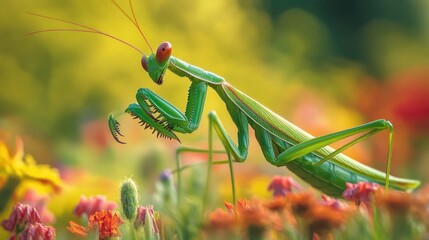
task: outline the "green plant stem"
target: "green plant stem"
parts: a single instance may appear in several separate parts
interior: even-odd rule
[[[18,178],[10,177],[0,190],[0,197],[1,195],[0,202],[0,212],[4,212],[3,211],[7,206],[8,203],[11,198],[12,195],[15,191],[20,182],[20,180]]]

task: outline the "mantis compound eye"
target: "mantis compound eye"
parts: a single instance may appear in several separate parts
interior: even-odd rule
[[[148,71],[148,67],[147,63],[146,56],[143,56],[141,60],[141,64],[143,68],[147,73]]]
[[[162,43],[161,43],[157,50],[156,55],[156,61],[160,64],[164,63],[171,55],[172,47],[170,43],[168,42],[164,42]]]

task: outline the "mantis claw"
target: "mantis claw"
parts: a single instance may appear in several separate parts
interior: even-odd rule
[[[124,137],[124,136],[120,131],[119,125],[120,126],[119,122],[114,119],[112,115],[110,115],[108,121],[109,129],[113,137],[118,143],[125,144],[125,142],[121,141],[118,136],[118,135]]]
[[[167,120],[163,118],[161,114],[156,117],[151,114],[151,107],[142,100],[140,105],[135,103],[129,105],[129,106],[125,111],[130,114],[133,118],[138,119],[140,124],[145,128],[143,129],[148,129],[148,128],[152,130],[152,134],[156,133],[158,137],[172,139],[174,139],[180,142],[179,138],[171,131],[172,127]]]

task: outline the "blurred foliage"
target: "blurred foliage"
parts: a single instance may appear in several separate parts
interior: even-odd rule
[[[167,40],[172,43],[174,56],[222,76],[233,85],[274,111],[314,135],[321,135],[351,127],[379,118],[391,120],[395,127],[393,171],[396,175],[429,180],[424,170],[429,168],[428,134],[429,130],[429,29],[429,3],[423,0],[401,1],[340,0],[326,1],[289,1],[225,0],[211,1],[159,0],[155,1],[134,1],[136,15],[153,49],[161,42]],[[103,187],[103,179],[108,178],[108,187],[115,181],[131,174],[147,194],[153,190],[153,181],[164,168],[173,168],[174,150],[179,143],[157,139],[127,116],[119,117],[128,145],[118,145],[110,137],[107,126],[108,113],[123,111],[128,104],[135,101],[134,96],[137,88],[148,87],[182,109],[185,108],[189,80],[167,73],[166,80],[162,86],[155,86],[141,67],[139,53],[109,38],[88,34],[64,32],[52,32],[26,36],[26,34],[38,30],[71,27],[66,24],[32,16],[27,11],[64,19],[94,27],[125,40],[150,54],[150,50],[132,24],[108,1],[57,1],[49,0],[27,1],[2,1],[0,12],[0,127],[12,136],[19,135],[23,137],[27,150],[40,162],[62,167],[67,166],[86,176],[78,180],[70,180],[75,186],[64,191],[78,199],[79,194],[99,193],[110,195],[112,190]],[[249,162],[236,167],[239,196],[261,191],[269,175],[286,173],[284,169],[272,167],[265,161],[255,140],[251,138]],[[381,134],[346,152],[365,164],[384,169],[386,156],[387,135]],[[217,111],[232,137],[236,131],[222,103],[214,92],[209,91],[204,116],[212,109]],[[207,146],[207,120],[203,118],[200,129],[193,134],[180,136],[183,144],[198,147]],[[205,159],[204,155],[189,155],[184,159]],[[223,166],[214,168],[221,180],[223,175]],[[118,0],[119,4],[129,11],[127,0]],[[86,184],[84,178],[96,185],[78,189]],[[55,206],[57,212],[65,212],[61,207]]]
[[[312,33],[318,36],[315,38],[328,37],[329,41],[325,43],[329,48],[317,57],[309,58],[315,66],[319,65],[321,61],[330,61],[334,57],[339,57],[357,61],[362,65],[372,74],[383,76],[391,74],[380,64],[383,63],[374,58],[374,53],[379,54],[382,48],[374,52],[374,48],[379,46],[372,46],[378,39],[385,43],[391,42],[395,44],[392,34],[398,37],[407,38],[411,41],[416,41],[423,40],[426,33],[425,13],[426,9],[423,5],[423,1],[405,1],[395,0],[391,1],[385,0],[380,1],[362,0],[340,1],[300,1],[296,0],[284,1],[271,0],[262,2],[263,7],[267,9],[273,21],[284,17],[285,11],[292,9],[298,9],[304,12],[300,13],[303,18],[307,14],[307,21],[312,19],[322,27]],[[294,18],[295,21],[290,24],[297,26],[302,25],[295,23],[298,18]],[[326,33],[321,36],[320,31]],[[425,48],[424,43],[422,42],[422,47]],[[297,30],[303,32],[302,28]],[[404,43],[401,48],[406,47]],[[317,48],[316,44],[313,47]],[[315,53],[320,52],[316,50]]]

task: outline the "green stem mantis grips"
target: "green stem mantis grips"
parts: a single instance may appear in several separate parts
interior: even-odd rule
[[[249,144],[249,127],[253,129],[257,141],[266,160],[271,164],[278,167],[284,166],[308,183],[329,196],[340,197],[346,187],[347,182],[355,183],[359,181],[375,182],[398,190],[409,191],[419,186],[420,182],[416,180],[395,177],[390,175],[391,154],[393,135],[393,127],[390,122],[382,119],[320,137],[314,137],[283,118],[234,87],[223,78],[215,74],[188,63],[172,55],[172,45],[166,41],[159,45],[157,50],[149,55],[143,55],[141,62],[142,68],[148,73],[151,80],[158,85],[162,85],[167,74],[174,74],[190,81],[186,110],[183,112],[148,88],[142,88],[137,91],[136,97],[137,103],[130,104],[125,111],[140,121],[145,128],[149,128],[160,137],[179,140],[177,133],[188,134],[194,132],[199,126],[201,120],[207,92],[209,88],[213,89],[224,103],[229,114],[237,129],[237,145],[223,127],[219,116],[213,110],[209,114],[209,150],[191,149],[177,151],[177,154],[186,151],[194,151],[208,153],[209,167],[212,163],[212,132],[216,133],[222,142],[228,157],[232,176],[232,161],[243,162],[247,159]],[[389,131],[387,162],[386,172],[382,172],[356,161],[341,152],[363,140],[383,130]],[[122,40],[90,27],[58,19],[32,14],[38,16],[64,22],[84,29],[52,29],[43,31],[74,31],[94,33],[104,35],[136,48]],[[123,136],[119,128],[119,123],[111,115],[108,122],[110,130],[115,140],[121,143],[125,143],[119,138]],[[354,140],[335,150],[327,145],[352,136],[357,136]],[[132,17],[125,13],[116,3],[112,1],[137,28],[147,42],[132,10]],[[178,182],[180,190],[180,174],[178,174]],[[178,163],[178,172],[181,165]]]

